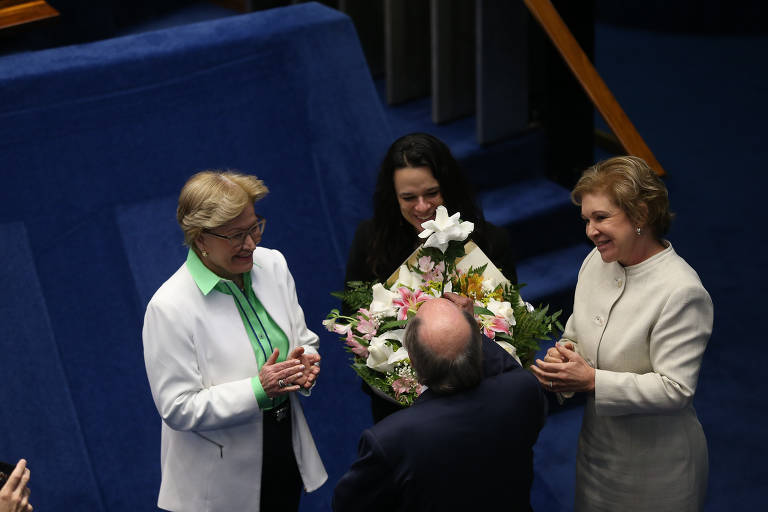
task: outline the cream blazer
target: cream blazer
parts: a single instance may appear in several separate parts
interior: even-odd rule
[[[232,297],[215,291],[203,296],[184,264],[158,290],[149,302],[144,320],[143,337],[145,364],[153,399],[162,420],[161,447],[161,465],[162,477],[158,507],[172,511],[259,511],[260,497],[262,438],[262,415],[250,381],[259,371],[252,347]],[[259,247],[255,251],[251,279],[254,292],[265,308],[288,337],[291,349],[301,345],[309,352],[317,352],[318,336],[306,327],[303,311],[298,303],[294,282],[283,256],[279,251]],[[292,408],[293,448],[306,492],[314,491],[326,481],[327,475],[314,443],[298,398],[292,392],[290,399]]]
[[[708,469],[706,440],[692,405],[703,355],[713,325],[713,307],[710,297],[693,269],[677,255],[670,244],[665,250],[634,266],[623,267],[617,263],[604,263],[596,249],[587,256],[581,268],[574,301],[574,311],[567,323],[562,337],[576,342],[578,352],[596,369],[594,394],[588,396],[580,437],[577,463],[576,510],[672,511],[701,510],[706,489]]]

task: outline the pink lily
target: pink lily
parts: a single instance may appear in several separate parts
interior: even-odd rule
[[[417,310],[419,305],[419,304],[433,298],[420,290],[413,292],[405,287],[401,287],[398,291],[400,298],[396,298],[392,302],[393,305],[398,308],[398,320],[406,320],[409,309]]]
[[[418,267],[423,273],[427,273],[432,270],[434,266],[434,262],[432,260],[429,256],[423,256],[418,259]]]
[[[369,355],[368,349],[357,341],[351,331],[347,331],[346,344],[351,347],[352,352],[357,356],[363,359],[367,359]]]
[[[483,329],[483,333],[490,339],[494,339],[497,332],[501,332],[509,334],[509,324],[504,318],[487,315],[480,315],[479,317],[480,323]]]
[[[359,321],[355,329],[367,340],[369,340],[376,335],[378,327],[378,323],[368,310],[360,308],[358,317]]]
[[[333,324],[333,331],[338,334],[343,335],[347,334],[350,330],[351,330],[352,326],[351,324],[339,324],[335,323],[337,324]]]
[[[445,263],[441,261],[439,264],[425,273],[423,279],[426,281],[443,281],[443,273],[445,269]]]

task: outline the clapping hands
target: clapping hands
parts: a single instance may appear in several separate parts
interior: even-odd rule
[[[267,396],[271,398],[301,389],[310,389],[320,371],[319,362],[321,358],[319,354],[306,353],[304,347],[297,347],[291,352],[286,360],[280,363],[276,362],[280,352],[276,348],[260,370],[259,376],[262,386]]]
[[[294,383],[306,389],[311,388],[320,372],[320,368],[319,363],[321,359],[321,355],[314,353],[307,353],[303,347],[296,347],[291,353],[289,357],[299,359],[302,366],[306,368],[302,375],[294,380]]]

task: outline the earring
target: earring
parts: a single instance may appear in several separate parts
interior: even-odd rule
[[[208,256],[207,250],[206,252],[204,249],[201,252],[201,253],[204,258]],[[639,228],[637,229],[639,230]],[[639,235],[639,231],[638,232]]]
[[[641,235],[641,228],[638,226],[636,229],[636,235],[639,236]]]

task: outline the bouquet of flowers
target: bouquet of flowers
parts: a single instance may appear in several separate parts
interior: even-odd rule
[[[557,319],[561,312],[548,315],[548,306],[536,308],[521,299],[518,287],[511,284],[474,243],[465,241],[474,228],[472,222],[461,222],[459,212],[449,216],[444,206],[439,206],[434,219],[421,224],[424,230],[418,235],[426,240],[385,283],[349,282],[345,291],[334,293],[355,313],[347,316],[333,308],[323,323],[327,330],[341,335],[348,351],[353,354],[352,368],[375,392],[408,407],[422,391],[402,341],[407,322],[413,317],[421,304],[446,292],[453,292],[473,299],[475,321],[485,335],[498,343],[526,367],[530,364],[541,340],[551,337],[554,328],[563,329]]]

